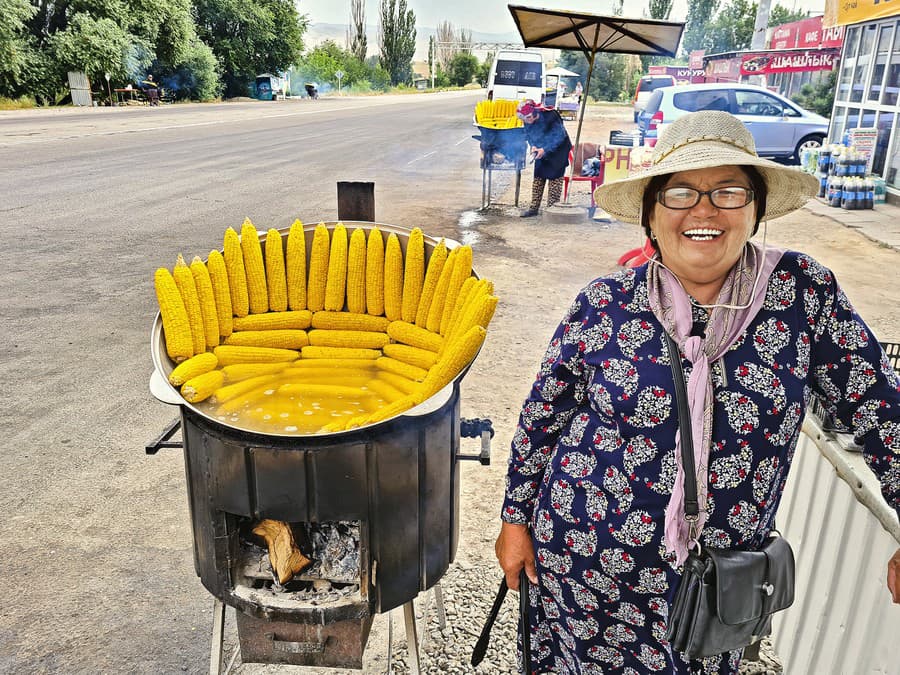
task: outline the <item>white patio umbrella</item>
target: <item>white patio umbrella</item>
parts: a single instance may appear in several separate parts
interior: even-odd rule
[[[545,73],[545,75],[557,76],[562,77],[580,77],[580,74],[564,68],[560,67],[553,67],[555,68],[548,69]]]

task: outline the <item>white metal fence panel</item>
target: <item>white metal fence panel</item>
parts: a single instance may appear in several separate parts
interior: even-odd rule
[[[78,106],[92,106],[92,96],[90,87],[90,83],[85,73],[80,72],[68,71],[68,81],[72,99],[73,105]]]
[[[778,516],[778,527],[795,549],[797,574],[795,604],[775,620],[772,640],[787,675],[900,675],[900,607],[893,605],[885,583],[888,559],[900,545],[900,525],[878,490],[878,484],[859,453],[846,452],[833,434],[824,432],[808,417],[798,447]]]

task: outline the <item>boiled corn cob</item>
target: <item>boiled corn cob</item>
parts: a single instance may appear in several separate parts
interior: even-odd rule
[[[365,313],[366,309],[366,239],[364,229],[356,228],[351,235],[349,245],[347,267],[347,308],[350,313]]]
[[[194,356],[184,361],[174,368],[168,378],[169,382],[174,386],[180,386],[189,380],[195,377],[213,370],[217,367],[218,363],[217,357],[213,353],[205,352]]]
[[[194,353],[200,353],[206,350],[206,339],[202,311],[198,294],[193,276],[182,255],[179,253],[173,272],[173,276],[184,303],[190,323]]]
[[[379,349],[386,345],[390,339],[386,333],[365,331],[312,329],[308,335],[310,345],[328,347],[355,347],[367,349]]]
[[[428,312],[436,289],[439,278],[447,259],[448,251],[444,239],[441,239],[437,246],[434,248],[429,259],[428,265],[423,284],[415,319],[415,324],[420,327],[425,327],[427,323]]]
[[[174,362],[180,362],[194,355],[193,340],[188,314],[174,278],[167,268],[158,268],[155,273],[154,282],[164,333],[167,354]]]
[[[384,269],[385,255],[383,238],[381,232],[378,228],[373,228],[369,234],[367,243],[366,264],[366,298],[367,314],[378,316],[384,314]]]
[[[441,350],[444,340],[440,335],[406,322],[400,321],[393,321],[387,327],[387,333],[394,341],[415,347],[436,352]]]
[[[360,425],[377,423],[398,415],[415,406],[418,402],[415,396],[411,395],[407,395],[375,411],[365,418]]]
[[[403,280],[403,257],[399,239],[395,233],[391,233],[388,238],[385,253],[384,278],[384,314],[391,321],[401,319]]]
[[[242,225],[240,238],[248,290],[249,312],[255,314],[268,312],[268,295],[266,275],[258,233],[255,227],[249,219],[245,219]]]
[[[288,236],[286,258],[286,275],[288,298],[288,305],[291,310],[303,310],[307,308],[306,253],[306,248],[304,228],[301,221],[297,220],[291,226]]]
[[[283,371],[284,377],[289,380],[305,381],[314,380],[320,380],[326,383],[347,385],[351,381],[359,380],[361,384],[374,376],[374,369],[368,368],[344,367],[340,368],[324,367],[315,368],[309,367],[289,367]],[[325,359],[312,359],[308,362],[321,361]],[[364,362],[360,358],[359,362]]]
[[[307,289],[307,308],[313,311],[318,311],[323,309],[325,305],[327,277],[329,262],[329,232],[324,224],[320,223],[315,230],[310,256]]]
[[[182,384],[181,391],[182,396],[189,402],[194,403],[202,401],[211,396],[213,392],[221,387],[224,381],[224,376],[221,371],[213,370],[194,377]]]
[[[495,311],[498,301],[496,296],[483,295],[471,301],[470,305],[462,315],[455,329],[448,337],[445,341],[445,349],[451,349],[451,345],[455,344],[472,327],[478,325],[486,329]]]
[[[217,415],[233,413],[241,409],[254,402],[258,402],[262,397],[274,392],[273,387],[274,381],[277,376],[271,376],[264,378],[259,378],[269,380],[268,382],[254,383],[254,386],[247,389],[236,395],[232,395],[226,400],[219,399],[219,392],[230,387],[238,387],[242,385],[249,385],[250,380],[223,387],[214,394],[215,400],[220,403],[219,407],[215,410]]]
[[[374,360],[369,359],[347,358],[309,358],[307,359],[302,359],[290,364],[291,370],[316,369],[326,368],[335,369],[345,369],[350,368],[356,370],[363,370],[370,371],[375,369],[375,365]]]
[[[246,276],[240,239],[234,228],[228,227],[225,233],[224,240],[224,258],[228,276],[229,287],[231,294],[231,300],[233,315],[241,317],[246,316],[249,312],[249,300]]]
[[[255,377],[274,374],[283,371],[289,366],[291,362],[282,362],[280,363],[244,363],[234,364],[226,366],[221,369],[225,377],[225,382],[229,384]]]
[[[402,391],[396,388],[387,382],[376,378],[372,378],[367,382],[365,386],[376,395],[382,398],[388,403],[392,403],[404,397],[406,394]]]
[[[472,252],[471,246],[467,245],[457,248],[458,254],[453,266],[453,271],[447,289],[441,320],[440,334],[446,335],[450,325],[450,318],[455,305],[456,298],[465,280],[471,276]]]
[[[202,313],[206,348],[212,348],[218,345],[220,335],[218,321],[218,315],[215,294],[207,267],[199,257],[195,257],[192,261],[190,267],[195,284]]]
[[[266,278],[268,293],[269,312],[281,312],[287,310],[287,293],[285,267],[284,250],[280,233],[273,228],[268,230],[266,237],[265,258]]]
[[[458,293],[447,325],[451,328],[444,335],[445,338],[449,338],[463,310],[467,303],[469,296],[477,282],[474,277],[469,277],[463,284]]]
[[[313,314],[307,310],[292,311],[281,312],[270,312],[263,314],[235,318],[233,322],[234,330],[244,331],[249,330],[303,329],[309,328]]]
[[[406,394],[411,394],[417,391],[420,387],[420,383],[408,378],[403,375],[382,370],[379,370],[375,378],[386,382]]]
[[[339,311],[343,309],[345,302],[347,270],[348,240],[346,229],[341,222],[332,230],[329,254],[329,261],[326,282],[326,292],[324,306],[324,310]]]
[[[309,341],[306,331],[302,330],[276,329],[277,330],[245,331],[236,331],[222,342],[227,345],[276,348],[297,350],[308,345]]]
[[[435,352],[402,344],[388,344],[381,347],[385,356],[390,357],[416,367],[427,370],[436,363],[438,354]]]
[[[313,328],[327,329],[385,332],[390,322],[384,317],[358,313],[319,311],[312,315],[311,324]]]
[[[214,401],[220,404],[225,403],[268,384],[273,383],[278,379],[277,373],[269,373],[255,376],[243,379],[234,383],[228,384],[217,389],[213,393]],[[261,365],[259,364],[235,364],[238,365]]]
[[[214,294],[220,337],[227,337],[232,332],[233,320],[233,315],[230,290],[227,271],[223,255],[217,250],[212,250],[209,255],[207,261],[207,266]]]
[[[382,356],[376,360],[376,365],[379,369],[406,377],[412,380],[419,382],[423,381],[429,372],[422,368],[411,365],[390,357]]]
[[[473,326],[445,352],[437,364],[430,369],[418,392],[424,400],[432,396],[445,386],[469,363],[474,359],[484,340],[487,331],[482,326]]]
[[[230,345],[220,345],[214,349],[220,365],[224,366],[241,363],[270,363],[297,360],[298,352],[289,349]]]
[[[278,389],[278,393],[293,396],[314,396],[339,398],[356,397],[364,397],[369,395],[362,391],[357,387],[329,384],[321,384],[311,383],[296,382],[282,384]]]
[[[407,241],[402,290],[401,319],[408,322],[415,321],[422,291],[425,273],[425,257],[423,232],[417,227],[411,231]]]
[[[364,359],[371,360],[378,359],[382,355],[380,350],[373,349],[342,347],[309,346],[301,348],[302,359]]]
[[[446,299],[447,289],[449,285],[459,248],[454,248],[450,252],[439,277],[429,309],[426,326],[427,330],[437,334],[440,332],[441,319]]]
[[[480,303],[482,298],[489,297],[488,289],[490,284],[485,280],[477,280],[473,277],[469,277],[465,282],[457,298],[456,306],[450,320],[449,329],[445,336],[445,345],[461,332],[464,332],[471,324],[462,326],[466,314],[472,312]]]

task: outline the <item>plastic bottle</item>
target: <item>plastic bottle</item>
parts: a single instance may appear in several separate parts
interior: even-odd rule
[[[819,182],[819,189],[816,197],[822,198],[826,198],[827,194],[828,186],[828,176],[824,174],[818,174]]]
[[[866,199],[865,202],[866,204],[865,209],[874,209],[874,180],[870,177],[866,177],[865,182]]]
[[[830,145],[823,145],[820,150],[818,157],[817,167],[817,171],[823,174],[827,174],[829,170],[829,166],[831,162],[832,149]]]
[[[835,207],[840,207],[841,205],[844,178],[836,176],[831,176],[829,179],[828,198],[830,206]]]
[[[827,171],[828,175],[835,175],[837,165],[837,161],[839,157],[839,150],[837,144],[831,144],[831,151],[829,155],[829,159]]]

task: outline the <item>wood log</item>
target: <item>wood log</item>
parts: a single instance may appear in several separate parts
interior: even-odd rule
[[[312,561],[301,552],[295,541],[293,533],[289,524],[284,522],[265,518],[254,527],[253,533],[265,540],[268,547],[270,562],[279,583],[284,584],[311,564]]]

